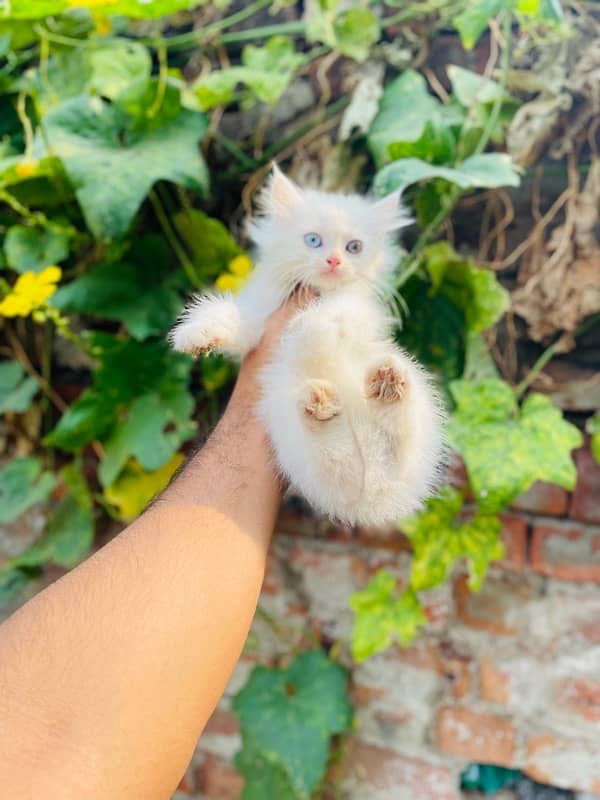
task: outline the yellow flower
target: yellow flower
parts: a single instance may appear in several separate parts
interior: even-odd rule
[[[38,161],[27,158],[23,158],[15,167],[15,172],[19,178],[26,178],[30,177],[36,173],[38,165]]]
[[[35,309],[43,306],[56,290],[56,285],[61,278],[62,272],[58,266],[51,265],[38,274],[30,271],[21,275],[16,282],[11,291],[0,303],[0,315],[7,317],[21,316],[26,317]]]
[[[112,27],[112,23],[110,18],[102,14],[93,14],[94,29],[98,34],[102,36],[107,35],[111,32]]]
[[[72,8],[86,8],[91,9],[99,7],[112,6],[118,4],[119,0],[68,0],[68,6]]]
[[[241,254],[234,257],[228,264],[228,270],[218,277],[215,284],[218,289],[225,292],[237,293],[245,283],[253,267],[251,259],[245,254]]]

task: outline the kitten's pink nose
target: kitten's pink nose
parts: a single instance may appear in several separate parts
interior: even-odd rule
[[[326,261],[330,268],[332,272],[340,265],[341,261],[339,257],[335,255],[330,255],[332,256],[327,257]]]

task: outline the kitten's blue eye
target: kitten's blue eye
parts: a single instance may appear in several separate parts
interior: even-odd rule
[[[304,236],[304,241],[309,247],[314,248],[319,248],[322,244],[322,238],[316,233],[312,232],[308,233]]]
[[[357,254],[361,252],[363,245],[362,241],[356,239],[348,242],[346,246],[346,251],[352,254]]]

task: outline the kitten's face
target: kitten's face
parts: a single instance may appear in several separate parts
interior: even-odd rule
[[[287,290],[298,284],[311,285],[324,293],[352,283],[371,284],[378,281],[389,266],[389,232],[407,223],[399,208],[397,194],[378,202],[355,195],[348,196],[300,189],[276,169],[262,200],[266,215],[251,226],[251,234],[261,250],[261,263],[274,270],[274,276]]]

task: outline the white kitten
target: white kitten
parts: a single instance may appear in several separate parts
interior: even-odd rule
[[[408,222],[401,212],[397,193],[377,201],[354,195],[347,196],[300,189],[275,167],[271,181],[261,198],[263,215],[249,227],[258,249],[259,263],[239,296],[211,294],[195,297],[169,336],[175,349],[195,354],[217,350],[240,358],[260,341],[266,319],[300,284],[317,288],[321,294],[293,318],[280,342],[274,358],[263,373],[263,394],[257,410],[270,435],[278,466],[291,485],[318,510],[344,522],[382,525],[418,509],[435,485],[442,448],[440,405],[427,374],[389,338],[392,321],[380,297],[395,261],[390,234]]]

